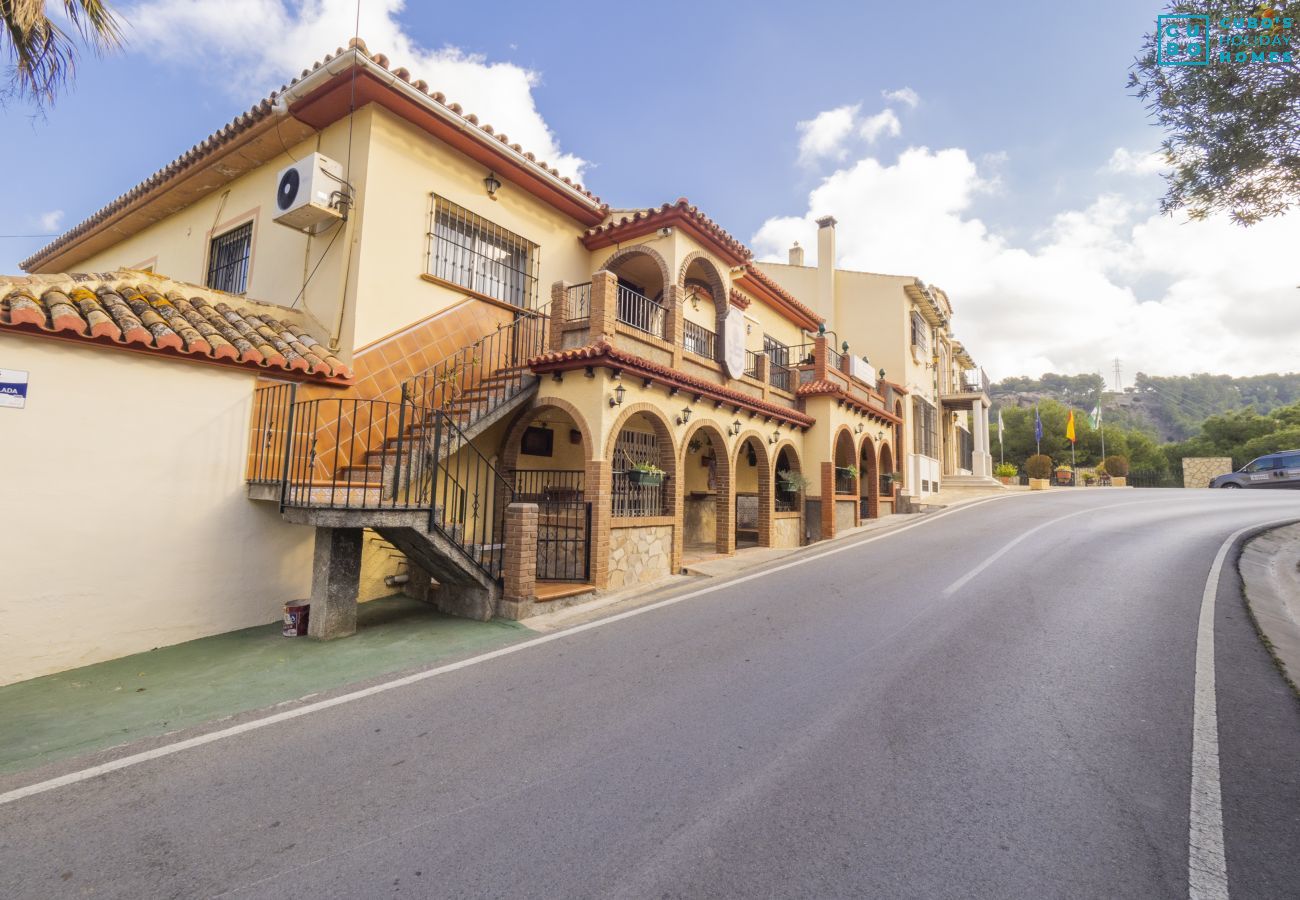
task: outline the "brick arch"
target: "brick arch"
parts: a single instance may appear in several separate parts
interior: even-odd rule
[[[675,493],[679,510],[685,511],[685,470],[690,440],[703,431],[709,437],[715,453],[718,490],[715,502],[715,550],[720,553],[734,553],[734,526],[733,522],[734,484],[732,457],[726,434],[717,424],[707,420],[698,420],[687,428],[681,443],[679,460],[683,477],[678,480]]]
[[[804,473],[802,467],[802,461],[798,449],[793,441],[785,437],[775,446],[772,452],[772,461],[774,477],[777,469],[775,468],[778,464],[782,450],[788,450],[794,464],[792,471],[804,474],[806,478],[808,473]]]
[[[607,434],[604,458],[613,463],[617,462],[613,457],[614,447],[618,435],[631,417],[639,413],[647,413],[657,435],[664,442],[668,458],[668,465],[660,465],[676,479],[676,468],[679,445],[673,437],[672,427],[665,415],[657,406],[646,402],[640,402],[629,405],[623,409]],[[666,455],[662,449],[660,454],[661,460]]]
[[[548,409],[556,409],[568,415],[582,436],[585,463],[589,463],[594,459],[595,445],[590,427],[576,406],[560,398],[547,398],[525,409],[514,419],[505,436],[499,454],[503,469],[512,469],[517,466],[520,443],[524,432],[531,422]]]
[[[602,262],[600,268],[611,271],[620,262],[632,256],[643,255],[652,259],[658,267],[662,281],[662,289],[666,294],[674,283],[669,265],[664,256],[652,247],[641,244],[634,244],[620,248]]]
[[[725,320],[730,308],[728,284],[714,262],[707,254],[697,250],[689,253],[680,264],[674,299],[678,310],[684,301],[687,294],[687,273],[692,264],[698,261],[703,262],[707,273],[700,279],[709,287],[714,307],[715,359],[720,361],[726,358],[725,335]]]
[[[876,443],[870,435],[865,435],[859,449],[860,472],[859,481],[859,495],[867,500],[866,518],[872,518],[878,517],[879,492],[879,472],[878,451]]]

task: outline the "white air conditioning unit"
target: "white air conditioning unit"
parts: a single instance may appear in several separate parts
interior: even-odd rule
[[[299,230],[314,231],[319,227],[343,219],[347,196],[348,190],[340,163],[318,153],[312,153],[280,172],[277,181],[274,221]]]

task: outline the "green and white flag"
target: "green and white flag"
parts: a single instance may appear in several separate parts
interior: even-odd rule
[[[1101,422],[1101,408],[1099,403],[1090,414],[1090,422],[1091,426],[1094,430],[1098,428]]]

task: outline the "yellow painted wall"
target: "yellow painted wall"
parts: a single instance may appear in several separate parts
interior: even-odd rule
[[[243,480],[254,375],[106,349],[90,348],[0,333],[0,366],[30,371],[30,391],[25,410],[0,409],[7,478],[0,480],[0,504],[10,527],[0,546],[0,684],[279,619],[283,602],[308,596],[314,529],[284,523],[274,503],[249,501]]]

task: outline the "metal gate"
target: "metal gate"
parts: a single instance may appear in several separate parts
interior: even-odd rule
[[[553,581],[587,583],[590,578],[590,547],[591,503],[578,500],[542,500],[538,504],[538,525],[536,578],[541,581]]]

